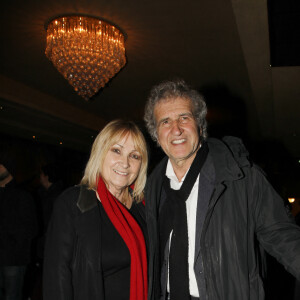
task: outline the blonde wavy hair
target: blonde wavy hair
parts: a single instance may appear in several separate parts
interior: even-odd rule
[[[135,123],[131,121],[119,120],[114,120],[107,124],[101,131],[96,138],[93,144],[90,156],[85,169],[84,175],[81,181],[81,184],[85,185],[90,189],[97,190],[97,179],[101,174],[103,167],[103,163],[110,148],[117,143],[123,138],[128,135],[132,137],[135,148],[141,155],[141,165],[140,170],[134,184],[133,199],[138,202],[142,201],[144,196],[144,189],[146,181],[148,162],[147,145],[143,135]],[[126,195],[129,195],[128,186]]]

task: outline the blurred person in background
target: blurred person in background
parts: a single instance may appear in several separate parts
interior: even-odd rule
[[[34,202],[30,194],[18,187],[14,178],[14,160],[5,156],[1,155],[0,160],[0,300],[21,300],[22,296],[24,277],[28,263],[29,265],[31,254],[31,243],[37,232],[37,226],[35,206]]]
[[[41,236],[38,241],[37,256],[42,259],[43,257],[45,238],[48,225],[53,210],[53,206],[58,196],[62,193],[63,189],[63,183],[61,179],[61,172],[57,164],[51,163],[41,167],[40,178],[41,187],[38,191],[39,205],[41,213],[42,220],[41,229]]]

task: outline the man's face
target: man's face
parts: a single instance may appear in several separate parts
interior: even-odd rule
[[[2,181],[8,177],[10,175],[8,171],[5,167],[4,165],[0,164],[0,181]]]
[[[48,178],[50,178],[46,175],[45,175],[43,171],[41,171],[40,176],[40,182],[43,187],[47,188],[47,187],[49,183]]]
[[[192,162],[196,154],[199,144],[199,134],[197,125],[192,112],[191,100],[183,98],[169,98],[161,101],[154,106],[154,115],[156,120],[158,141],[163,150],[170,159],[172,164],[178,165]]]

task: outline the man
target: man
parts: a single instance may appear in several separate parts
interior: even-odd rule
[[[247,159],[248,153],[239,139],[231,137],[224,138],[223,141],[211,138],[207,139],[206,104],[198,92],[189,88],[183,80],[165,82],[153,88],[145,108],[145,119],[148,130],[153,139],[159,144],[167,156],[155,168],[148,180],[145,194],[146,202],[146,214],[149,237],[149,300],[164,299],[178,300],[193,299],[224,299],[229,300],[264,299],[263,281],[264,269],[262,248],[274,256],[294,275],[300,278],[300,230],[292,222],[287,214],[282,200],[270,185],[260,170]]]
[[[41,202],[43,222],[43,230],[45,235],[47,229],[50,218],[51,217],[54,203],[58,196],[62,193],[63,189],[63,184],[61,180],[60,171],[56,164],[51,163],[41,167],[40,179],[41,187],[38,192]]]
[[[1,157],[0,162],[0,299],[21,300],[23,296],[22,294],[23,284],[26,267],[30,260],[30,252],[31,242],[36,233],[36,219],[34,203],[32,197],[27,193],[17,187],[13,175],[13,162]]]
[[[63,183],[61,180],[60,171],[57,165],[53,163],[49,163],[41,167],[40,178],[41,187],[38,191],[38,196],[39,200],[38,205],[38,210],[40,213],[41,235],[38,239],[37,246],[37,255],[39,259],[43,259],[44,255],[44,247],[46,236],[47,229],[50,218],[52,214],[54,204],[56,200],[63,190]]]

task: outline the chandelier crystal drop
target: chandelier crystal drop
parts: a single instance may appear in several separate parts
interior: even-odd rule
[[[90,98],[102,88],[126,63],[125,53],[124,36],[120,30],[104,21],[96,18],[81,16],[68,16],[55,19],[48,24],[47,31],[47,44],[45,54],[52,62],[58,70],[68,81],[74,88],[76,92],[86,100]]]

